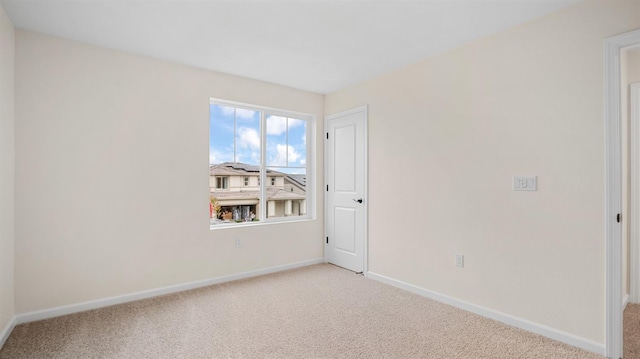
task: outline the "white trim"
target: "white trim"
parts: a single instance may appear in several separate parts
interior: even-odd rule
[[[16,325],[60,316],[135,301],[208,286],[227,282],[259,276],[316,264],[324,263],[323,257],[305,261],[235,274],[197,281],[159,288],[112,297],[46,309],[17,315],[14,321]]]
[[[364,190],[363,188],[365,202],[364,203],[364,227],[363,232],[364,232],[363,269],[363,273],[368,273],[368,204],[369,200],[368,183],[369,178],[368,165],[369,161],[368,160],[368,106],[366,105],[359,108],[364,112],[364,134],[363,138],[364,154]]]
[[[627,33],[611,37],[604,41],[604,99],[605,151],[605,230],[606,264],[605,339],[605,356],[617,359],[622,357],[623,340],[622,333],[622,262],[621,224],[617,222],[616,217],[621,211],[621,190],[622,186],[621,165],[621,143],[620,92],[621,88],[620,61],[620,52],[624,48],[640,44],[640,30],[636,30]]]
[[[254,111],[262,112],[266,111],[271,115],[286,117],[304,117],[300,119],[307,119],[310,117],[315,117],[315,115],[307,113],[290,110],[257,105],[234,101],[227,100],[213,97],[210,97],[209,102],[211,104],[216,104],[225,106],[236,107],[243,109],[246,109]]]
[[[630,85],[630,160],[631,164],[629,189],[630,193],[630,215],[628,216],[630,221],[630,244],[629,248],[630,256],[629,270],[630,274],[630,303],[640,303],[640,215],[640,174],[640,83],[635,83]]]
[[[261,220],[257,222],[231,223],[227,224],[221,223],[209,226],[210,231],[222,228],[233,228],[257,225],[259,226],[271,223],[283,223],[304,220],[317,220],[316,209],[317,204],[316,199],[316,175],[317,171],[316,166],[317,151],[316,144],[317,122],[316,115],[312,114],[283,109],[280,109],[209,97],[209,104],[227,106],[259,112],[260,114],[260,133],[261,141],[260,152],[261,154],[259,183],[260,191],[260,202],[267,202],[266,197],[267,179],[266,172],[267,168],[303,168],[301,167],[275,166],[268,166],[266,162],[266,118],[270,115],[294,118],[305,121],[306,125],[306,166],[304,167],[306,172],[306,195],[307,209],[305,215],[294,217],[296,218],[278,217],[267,218],[266,205],[260,205],[260,216]],[[234,161],[236,150],[234,141]],[[234,118],[234,130],[235,132],[236,121]]]
[[[433,291],[429,290],[372,272],[366,272],[367,277],[393,286],[461,309],[515,327],[567,344],[601,355],[604,354],[605,348],[603,344],[565,332],[504,313],[461,300]]]
[[[17,323],[16,322],[16,317],[14,316],[7,324],[0,334],[0,349],[3,347],[6,341],[15,327]]]
[[[623,310],[624,311],[629,303],[630,296],[629,294],[625,294],[623,297],[623,302],[622,306]]]
[[[347,116],[355,113],[364,112],[364,134],[363,138],[364,166],[364,187],[363,191],[364,207],[364,226],[363,233],[364,237],[363,262],[363,273],[368,273],[368,198],[369,200],[368,183],[369,176],[368,167],[368,104],[348,110],[325,116],[324,120],[323,137],[324,139],[327,132],[328,122],[334,118]],[[329,214],[329,209],[327,205],[328,201],[328,193],[325,188],[329,182],[327,166],[328,150],[325,141],[324,144],[324,184],[323,188],[324,196],[324,234],[326,238],[328,232],[327,221]],[[324,259],[326,263],[330,263],[327,256],[328,249],[326,240],[324,240]]]

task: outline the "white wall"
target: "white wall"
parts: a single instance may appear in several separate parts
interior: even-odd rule
[[[15,278],[16,313],[22,313],[166,286],[321,258],[323,223],[321,201],[316,204],[317,221],[310,221],[209,231],[208,144],[209,98],[213,97],[313,114],[321,127],[323,115],[323,96],[247,79],[197,69],[87,45],[30,32],[16,30],[16,269]],[[322,140],[318,136],[317,162],[322,165]],[[235,237],[243,240],[243,248],[235,248]],[[323,178],[321,165],[316,174],[319,182]],[[323,197],[318,185],[317,199]]]
[[[14,29],[12,23],[0,5],[0,338],[5,328],[13,320],[14,312]]]
[[[628,56],[628,72],[627,72],[629,79],[630,83],[640,82],[640,48],[635,48],[629,51]]]
[[[325,96],[325,113],[330,114],[368,103],[369,109],[369,269],[373,272],[600,343],[604,343],[605,281],[604,210],[603,38],[640,27],[640,1],[586,1],[564,10],[372,80]],[[513,175],[538,175],[538,192],[513,192],[511,181]],[[394,171],[410,173],[412,182],[422,187],[398,185]],[[455,268],[454,254],[465,254],[465,268]],[[390,215],[389,209],[404,208],[402,215]]]

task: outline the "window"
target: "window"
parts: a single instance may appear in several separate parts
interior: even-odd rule
[[[307,181],[307,176],[311,177],[313,169],[308,165],[313,157],[314,149],[309,145],[313,143],[314,117],[308,115],[235,103],[212,99],[210,103],[210,128],[209,135],[210,179],[210,207],[211,227],[243,225],[247,222],[258,223],[310,218],[313,194],[312,181]]]
[[[229,178],[227,177],[216,177],[216,189],[228,189],[228,182]]]

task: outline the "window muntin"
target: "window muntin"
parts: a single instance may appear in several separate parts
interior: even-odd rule
[[[313,117],[306,115],[288,113],[284,111],[259,108],[222,101],[212,100],[210,106],[210,177],[226,171],[230,173],[226,184],[221,183],[210,189],[211,195],[211,228],[228,225],[236,225],[246,222],[271,222],[305,218],[309,218],[308,207],[312,193],[311,184],[306,183],[308,157],[311,153],[308,145]],[[265,179],[265,186],[261,186],[261,178]]]

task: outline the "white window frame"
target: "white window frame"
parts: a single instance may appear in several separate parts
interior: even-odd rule
[[[260,113],[260,133],[261,145],[260,149],[261,153],[260,174],[258,178],[258,185],[260,188],[260,221],[211,225],[210,230],[250,226],[256,226],[279,223],[314,220],[316,219],[316,180],[315,182],[317,148],[316,143],[316,117],[312,114],[255,105],[215,98],[211,97],[209,103],[217,105],[233,107],[261,112]],[[268,201],[266,197],[267,179],[267,168],[273,168],[266,165],[266,142],[267,134],[265,130],[266,126],[266,120],[268,116],[278,116],[298,119],[306,121],[306,145],[306,199],[304,200],[306,207],[306,214],[298,216],[268,217]]]
[[[229,181],[230,181],[228,176],[216,176],[216,189],[224,190],[228,190],[229,188]],[[219,183],[218,181],[219,179],[221,184],[226,184],[226,186],[219,187],[218,185]]]

